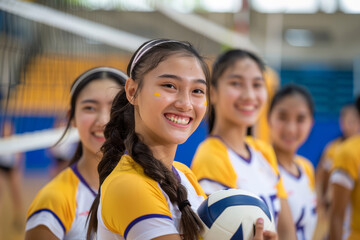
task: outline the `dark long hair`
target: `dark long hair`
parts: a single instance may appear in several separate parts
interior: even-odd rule
[[[245,59],[250,59],[254,61],[258,66],[262,73],[265,71],[265,65],[259,57],[252,53],[246,50],[240,49],[234,49],[225,52],[218,57],[213,64],[212,70],[211,83],[211,87],[216,89],[218,84],[218,80],[227,69],[235,65],[237,61]],[[215,121],[215,110],[213,105],[211,105],[209,114],[208,115],[208,130],[210,134],[213,129]]]
[[[359,114],[360,114],[360,94],[359,94],[356,99],[355,104]]]
[[[167,168],[163,163],[154,157],[152,152],[135,131],[134,106],[130,104],[126,97],[126,93],[124,89],[119,92],[113,103],[110,120],[105,129],[104,133],[106,140],[102,148],[103,153],[103,157],[98,167],[100,186],[118,163],[126,150],[131,157],[142,167],[146,175],[157,182],[169,197],[171,202],[178,205],[187,200],[187,190],[178,180],[172,171]],[[203,59],[193,47],[190,43],[164,39],[159,39],[146,42],[135,52],[130,61],[127,70],[129,76],[139,84],[135,96],[142,90],[144,75],[155,68],[162,62],[171,56],[177,54],[196,58],[200,64],[205,75],[208,89],[209,85],[210,76],[208,68]],[[201,221],[193,211],[189,205],[179,209],[181,210],[181,219],[180,228],[184,235],[184,239],[189,240],[197,239],[198,234],[203,228]],[[87,239],[91,239],[92,235],[97,229],[97,212],[100,200],[100,187],[99,191],[90,210],[89,217],[89,227],[87,235]],[[207,91],[207,97],[209,102],[209,91]]]
[[[286,97],[290,96],[297,95],[301,96],[305,101],[307,105],[311,115],[314,116],[314,104],[313,99],[310,93],[306,88],[299,85],[293,84],[287,84],[277,91],[274,96],[270,104],[268,112],[268,116],[270,115],[276,104]]]
[[[75,80],[72,84],[70,90],[71,99],[70,100],[70,106],[67,123],[64,132],[60,138],[55,144],[55,146],[61,142],[69,130],[71,125],[71,121],[74,119],[76,104],[77,97],[84,87],[94,80],[105,79],[110,79],[115,81],[121,86],[125,86],[125,83],[128,78],[126,74],[119,70],[114,68],[108,67],[97,67],[88,70],[80,75]],[[81,157],[83,152],[82,151],[82,144],[80,140],[74,154],[69,164],[71,165],[78,161]]]

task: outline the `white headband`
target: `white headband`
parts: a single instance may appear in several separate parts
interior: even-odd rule
[[[119,70],[114,68],[108,67],[99,67],[92,69],[82,74],[73,85],[71,88],[70,93],[71,97],[81,82],[89,76],[97,72],[110,72],[118,75],[126,81],[128,78],[128,76],[126,74]]]
[[[137,52],[137,53],[133,59],[130,70],[129,75],[130,73],[130,78],[132,78],[132,74],[133,68],[134,68],[136,64],[143,55],[152,48],[159,45],[166,43],[175,42],[180,43],[185,45],[183,42],[175,40],[167,40],[155,39],[150,41],[141,47]],[[160,41],[149,47],[148,46],[156,41]]]

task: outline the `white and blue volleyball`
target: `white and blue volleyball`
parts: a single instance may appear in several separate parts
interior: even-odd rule
[[[252,239],[255,233],[255,223],[258,218],[264,218],[264,229],[275,232],[275,225],[273,217],[264,201],[254,194],[240,189],[229,189],[219,191],[212,194],[201,204],[197,211],[198,214],[204,225],[205,230],[201,234],[202,239],[207,240],[248,240]]]

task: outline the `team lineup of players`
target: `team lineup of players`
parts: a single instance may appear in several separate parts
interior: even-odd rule
[[[258,219],[255,226],[256,232],[254,239],[306,240],[313,239],[319,214],[329,216],[325,239],[360,239],[360,187],[359,183],[360,163],[360,97],[355,105],[347,106],[340,115],[344,137],[333,142],[329,147],[319,165],[315,180],[314,168],[309,160],[296,154],[298,149],[306,140],[314,123],[314,104],[311,96],[305,88],[294,84],[282,86],[270,100],[264,76],[267,68],[259,57],[248,51],[237,49],[226,51],[215,60],[210,73],[207,64],[189,42],[165,39],[154,39],[145,43],[133,54],[127,69],[127,75],[114,68],[102,67],[92,69],[79,76],[72,85],[67,128],[76,127],[79,133],[80,141],[70,165],[40,190],[28,210],[25,239],[154,239],[161,240],[198,239],[203,226],[196,213],[198,207],[208,195],[222,189],[237,188],[250,191],[258,195],[266,204],[276,220],[277,234],[264,230],[262,220]],[[209,126],[209,135],[197,148],[190,169],[182,164],[174,161],[177,145],[186,141],[204,118]],[[271,139],[269,143],[248,135],[248,128],[255,125],[266,105],[268,109],[267,116]]]

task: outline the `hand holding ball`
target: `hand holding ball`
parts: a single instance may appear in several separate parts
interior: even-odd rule
[[[219,191],[212,194],[201,204],[197,211],[200,218],[204,224],[205,229],[201,235],[204,240],[252,240],[255,234],[255,223],[258,218],[262,218],[264,221],[264,230],[268,230],[276,233],[274,220],[267,206],[259,197],[252,193],[238,189],[228,189]]]

